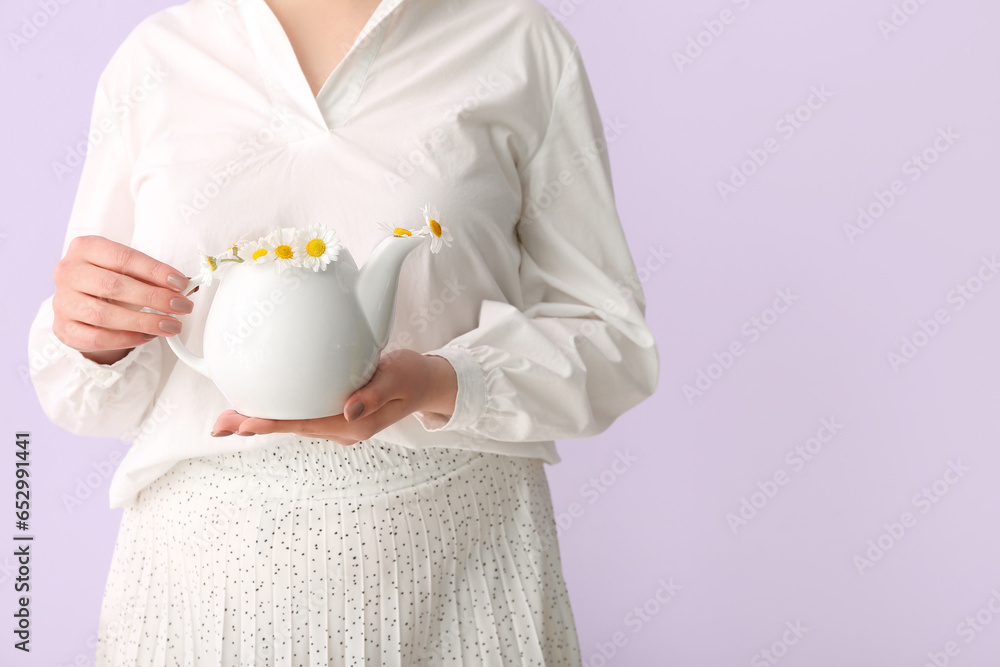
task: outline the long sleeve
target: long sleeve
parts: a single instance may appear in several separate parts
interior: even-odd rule
[[[52,332],[53,313],[51,296],[42,303],[29,331],[28,346],[31,378],[43,410],[54,423],[76,434],[127,438],[132,437],[152,405],[161,373],[162,341],[157,339],[136,348],[115,364],[105,365],[93,362],[60,341]],[[63,256],[74,237],[94,234],[128,245],[132,240],[135,204],[130,185],[131,165],[106,85],[109,69],[105,69],[99,82],[91,118],[88,149],[62,250]]]
[[[616,209],[602,121],[576,45],[559,78],[547,130],[532,154],[518,168],[522,191],[522,215],[517,227],[521,256],[520,277],[524,308],[492,300],[482,301],[477,327],[429,353],[450,360],[458,375],[458,396],[452,416],[416,412],[416,419],[429,431],[458,431],[481,437],[511,442],[551,440],[587,436],[604,431],[617,417],[654,393],[659,369],[657,346],[645,320],[645,299]]]

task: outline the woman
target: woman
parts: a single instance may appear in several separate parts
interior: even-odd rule
[[[29,343],[48,363],[33,365],[33,379],[46,414],[73,433],[135,438],[111,483],[111,507],[125,507],[102,605],[97,665],[292,665],[580,665],[580,650],[562,571],[544,465],[560,461],[553,440],[593,435],[655,390],[658,351],[644,319],[644,298],[615,207],[601,122],[578,49],[569,34],[535,0],[192,0],[142,21],[116,52],[98,82],[89,150],[50,299],[41,305]],[[216,386],[173,358],[164,339],[178,335],[197,351],[215,284],[189,293],[202,248],[221,252],[236,239],[258,237],[279,226],[330,225],[360,264],[389,228],[422,226],[424,202],[435,203],[443,230],[436,255],[426,245],[412,252],[403,266],[392,337],[372,380],[348,399],[342,416],[302,421],[270,421],[232,412]]]

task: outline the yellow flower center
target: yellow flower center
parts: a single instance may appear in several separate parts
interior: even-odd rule
[[[215,257],[210,256],[206,256],[206,259],[211,271],[214,272],[217,268],[217,262]]]
[[[326,245],[322,239],[314,238],[307,243],[306,250],[311,257],[320,257],[326,252]]]
[[[442,235],[442,229],[440,224],[434,219],[429,219],[429,225],[431,230],[436,236],[441,237]]]
[[[275,254],[278,258],[287,260],[293,258],[293,251],[290,245],[278,245],[275,249]]]
[[[393,231],[394,234],[398,236],[412,236],[412,232],[408,229],[396,227]]]
[[[251,259],[256,260],[266,255],[268,250],[264,248],[258,248],[253,254]]]

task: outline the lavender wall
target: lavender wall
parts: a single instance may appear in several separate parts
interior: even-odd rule
[[[663,360],[659,392],[596,438],[559,443],[564,462],[549,468],[564,563],[587,667],[607,665],[980,666],[1000,664],[1000,456],[998,452],[1000,241],[995,209],[1000,148],[997,27],[1000,5],[986,0],[682,1],[545,0],[580,42],[608,132],[619,207],[643,281]],[[2,328],[4,419],[0,496],[7,498],[0,547],[1,664],[59,666],[92,664],[100,601],[121,510],[107,510],[108,477],[129,443],[74,437],[47,423],[27,379],[26,331],[38,304],[52,289],[50,278],[79,176],[78,166],[59,176],[53,169],[84,138],[96,77],[126,33],[164,0],[7,0],[1,9],[3,77],[0,247],[9,323]],[[32,431],[32,654],[12,650],[14,439],[15,430]],[[44,7],[59,10],[36,31]]]

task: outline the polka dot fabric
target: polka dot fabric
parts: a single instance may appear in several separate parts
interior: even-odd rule
[[[444,448],[405,448],[371,439],[348,448],[326,440],[294,440],[278,446],[184,460],[144,489],[135,503],[124,510],[102,603],[96,662],[97,667],[215,667],[516,665],[581,666],[579,644],[562,570],[547,479],[542,460]]]

